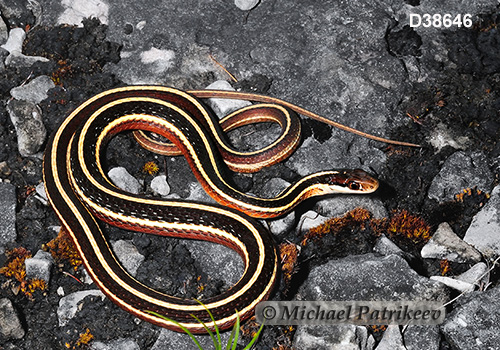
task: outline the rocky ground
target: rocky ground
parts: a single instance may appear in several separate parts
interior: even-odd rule
[[[165,330],[136,319],[107,300],[88,277],[64,236],[55,242],[61,225],[45,199],[41,173],[42,157],[47,138],[73,109],[95,93],[126,84],[160,84],[184,89],[227,88],[261,93],[282,98],[332,119],[371,134],[421,144],[420,148],[389,146],[303,119],[304,131],[302,146],[286,161],[254,175],[235,175],[235,181],[242,190],[264,196],[275,193],[300,177],[321,170],[336,168],[361,168],[378,177],[382,187],[371,196],[339,196],[306,203],[286,217],[267,223],[282,251],[283,276],[272,300],[435,300],[449,303],[444,324],[425,326],[267,326],[255,349],[500,349],[500,311],[497,259],[500,254],[500,118],[500,54],[499,8],[496,0],[480,0],[464,2],[417,0],[368,2],[325,1],[185,1],[78,0],[50,1],[0,0],[0,250],[0,349],[194,349],[188,336]],[[238,256],[228,249],[211,244],[136,234],[109,227],[107,233],[114,250],[130,273],[151,286],[183,298],[201,298],[219,293],[236,281],[244,268]],[[210,202],[182,158],[163,157],[147,153],[127,134],[118,136],[110,143],[107,158],[111,178],[118,186],[156,197],[171,196]],[[231,132],[230,138],[239,148],[252,149],[272,140],[276,127],[261,125]],[[450,14],[472,22],[446,22],[433,16],[425,27],[425,14]],[[211,108],[221,114],[241,104],[210,101]],[[239,343],[243,349],[256,324],[246,322]],[[410,19],[418,14],[423,20],[419,27],[410,27]],[[159,170],[143,171],[146,163],[153,162]],[[210,349],[210,338],[200,337],[201,344]]]

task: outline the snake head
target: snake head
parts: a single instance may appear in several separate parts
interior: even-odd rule
[[[353,170],[344,170],[323,172],[318,176],[315,188],[314,195],[320,195],[341,193],[348,194],[366,194],[374,192],[378,188],[379,184],[378,180],[371,176],[363,170],[357,169]]]

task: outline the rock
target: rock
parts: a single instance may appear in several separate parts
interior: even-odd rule
[[[17,236],[16,229],[16,205],[17,201],[16,194],[16,189],[14,185],[7,183],[0,182],[0,253],[3,253],[4,248],[7,243],[15,241]]]
[[[59,301],[59,305],[57,311],[58,318],[60,327],[66,326],[67,322],[75,316],[79,309],[79,304],[82,300],[88,296],[92,296],[101,297],[103,301],[105,298],[104,294],[99,290],[87,290],[85,291],[81,291],[75,292],[63,297]]]
[[[280,178],[272,178],[263,185],[259,192],[259,196],[263,198],[274,198],[276,197],[282,192],[290,186],[290,183]]]
[[[322,224],[326,221],[328,220],[328,218],[320,215],[317,213],[313,211],[308,211],[302,215],[297,226],[297,229],[301,232],[306,232],[309,230]]]
[[[473,292],[468,300],[457,306],[446,318],[445,322],[441,327],[441,331],[452,348],[460,350],[491,349],[497,349],[500,342],[500,334],[499,330],[500,318],[500,313],[496,312],[500,307],[500,288],[498,286],[485,292]]]
[[[3,45],[1,47],[9,52],[9,56],[5,59],[5,64],[11,66],[30,66],[34,63],[38,61],[46,62],[50,61],[46,58],[37,56],[25,56],[22,52],[22,46],[24,41],[26,37],[26,34],[22,28],[15,28],[9,31],[9,36],[7,42]]]
[[[421,250],[421,255],[423,258],[446,259],[450,261],[462,263],[467,262],[479,262],[482,258],[481,254],[478,251],[462,240],[455,234],[449,224],[445,222],[440,224],[434,234],[428,242]]]
[[[357,327],[353,325],[298,325],[293,341],[293,347],[297,349],[306,350],[324,350],[331,349],[354,350],[360,350],[359,344],[360,342],[357,335]]]
[[[212,109],[219,118],[220,118],[238,109],[251,105],[249,101],[238,100],[217,98],[210,98],[207,103]],[[219,80],[207,86],[206,89],[224,90],[231,91],[236,91],[228,82],[223,80]]]
[[[22,339],[25,334],[25,330],[24,330],[18,315],[11,301],[6,298],[2,298],[4,299],[0,299],[0,335],[6,339]]]
[[[365,195],[339,195],[319,200],[316,204],[315,209],[322,215],[328,217],[339,217],[356,208],[363,208],[371,212],[374,218],[379,219],[387,217],[388,214],[381,200]]]
[[[124,167],[116,167],[109,170],[108,175],[114,185],[123,190],[131,193],[136,194],[141,193],[142,187],[138,180],[131,175]]]
[[[384,235],[382,235],[377,241],[374,247],[374,252],[375,252],[381,255],[387,256],[393,254],[401,256],[404,256],[405,254],[397,245]]]
[[[252,9],[256,6],[257,6],[260,0],[234,0],[235,5],[240,9],[244,11],[248,11]]]
[[[497,185],[493,190],[490,198],[488,202],[474,217],[463,239],[466,242],[473,246],[487,256],[498,256],[500,253],[500,237],[498,233],[500,232],[500,185]]]
[[[166,179],[166,175],[159,175],[152,179],[150,186],[154,193],[159,195],[163,197],[163,196],[167,196],[170,192],[170,187]]]
[[[279,219],[266,220],[267,223],[269,228],[269,231],[274,235],[280,236],[290,231],[294,228],[295,224],[295,211],[293,211],[283,217],[277,218]]]
[[[488,268],[486,264],[482,262],[480,262],[471,267],[470,269],[457,276],[456,275],[456,279],[468,283],[472,284],[487,283],[488,277],[489,277],[487,273]]]
[[[4,45],[7,41],[8,37],[8,29],[6,24],[1,16],[0,17],[0,45]],[[1,11],[0,13],[1,15]]]
[[[430,279],[436,281],[440,282],[444,284],[461,292],[469,292],[473,291],[475,287],[473,284],[448,277],[444,276],[431,276]]]
[[[76,0],[62,0],[61,4],[64,8],[64,12],[61,14],[57,20],[57,24],[64,24],[77,25],[82,27],[82,20],[86,18],[93,17],[98,18],[102,24],[108,24],[108,17],[109,7],[106,3],[99,0],[89,0],[84,2]]]
[[[131,274],[132,276],[136,276],[139,267],[145,258],[137,249],[134,244],[130,241],[122,240],[112,242],[112,247],[115,254],[118,260],[123,266],[127,272]]]
[[[36,155],[42,148],[46,139],[47,132],[42,120],[41,110],[38,106],[31,102],[12,100],[7,104],[7,110],[11,120],[16,130],[19,153],[24,157]]]
[[[337,300],[341,301],[352,300],[385,300],[444,301],[448,300],[448,294],[445,286],[421,276],[412,270],[404,259],[396,255],[392,255],[385,257],[377,257],[371,254],[351,256],[337,260],[333,260],[321,265],[312,268],[307,279],[299,290],[301,300]]]
[[[151,70],[159,74],[166,72],[170,68],[174,65],[175,61],[175,52],[171,50],[163,50],[153,47],[146,51],[141,52],[140,57],[142,63],[151,67]]]
[[[457,137],[455,141],[450,131],[445,124],[439,123],[436,128],[432,130],[430,135],[427,141],[435,148],[438,153],[442,148],[446,146],[450,146],[457,150],[459,149],[464,150],[469,142],[469,140],[466,136]]]
[[[161,329],[160,334],[154,345],[149,350],[163,350],[167,349],[186,350],[192,350],[197,348],[193,341],[186,334],[175,332],[165,329]],[[208,349],[213,348],[213,342],[209,335],[196,335],[195,337],[200,344],[202,349]],[[227,343],[231,332],[225,332],[221,334],[222,347],[224,350]]]
[[[200,202],[210,204],[214,204],[217,202],[213,199],[211,198],[203,188],[199,182],[193,182],[189,184],[189,195],[187,199],[187,200],[192,201]]]
[[[36,197],[42,204],[47,205],[48,205],[48,198],[45,189],[44,183],[42,182],[38,184],[35,189],[36,193]]]
[[[384,333],[382,339],[374,350],[407,350],[403,343],[403,338],[398,325],[389,325]]]
[[[440,342],[441,336],[439,330],[439,326],[429,325],[409,325],[406,329],[403,334],[404,342],[407,350],[440,350]]]
[[[438,174],[432,181],[428,191],[428,197],[436,200],[440,202],[453,200],[455,195],[460,193],[463,189],[476,187],[483,191],[490,192],[493,181],[493,176],[489,168],[487,159],[482,152],[468,153],[461,151],[457,151],[446,160]]]
[[[113,340],[105,343],[97,341],[93,341],[90,345],[90,350],[141,350],[139,346],[135,340],[131,339],[123,338]]]
[[[195,261],[199,262],[202,267],[204,272],[213,280],[223,280],[225,287],[229,287],[235,284],[241,277],[244,271],[244,265],[240,256],[233,250],[222,245],[211,242],[201,241],[191,241],[185,245],[190,252],[192,257]]]
[[[28,83],[24,85],[11,89],[10,93],[15,99],[20,100],[31,102],[35,104],[39,103],[48,97],[47,93],[50,89],[55,87],[54,83],[50,77],[43,75],[37,77]]]
[[[48,284],[50,280],[50,274],[54,261],[51,254],[45,251],[39,250],[34,257],[25,260],[26,272],[26,278],[34,278],[43,280]]]

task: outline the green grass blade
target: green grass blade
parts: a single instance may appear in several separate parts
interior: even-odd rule
[[[221,343],[220,338],[218,343],[213,333],[206,324],[197,317],[195,315],[191,314],[191,315],[196,321],[202,325],[210,336],[214,344],[215,349],[217,350],[221,350]],[[217,327],[215,324],[215,328],[217,329]]]
[[[236,325],[235,325],[232,330],[230,337],[226,346],[226,350],[230,350],[231,345],[233,341],[235,335],[235,331],[236,333],[237,331]]]
[[[232,350],[235,350],[236,348],[239,335],[240,324],[240,320],[238,311],[236,309],[236,313],[237,319],[234,327],[235,331],[234,344],[233,342]]]
[[[196,299],[195,299],[199,304],[203,306],[208,313],[211,319],[214,324],[214,326],[217,336],[218,343],[216,343],[220,346],[215,348],[221,350],[222,345],[220,333],[215,321],[215,320],[211,312],[200,300]],[[214,343],[215,345],[215,342]]]
[[[264,325],[264,323],[263,322],[256,334],[253,338],[252,341],[242,350],[247,350],[251,349],[254,343],[256,342],[260,335],[263,329]]]

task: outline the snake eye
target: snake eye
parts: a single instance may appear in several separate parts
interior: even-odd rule
[[[355,181],[351,180],[352,181],[349,181],[347,185],[350,190],[357,191],[361,189],[361,187],[359,183]]]

